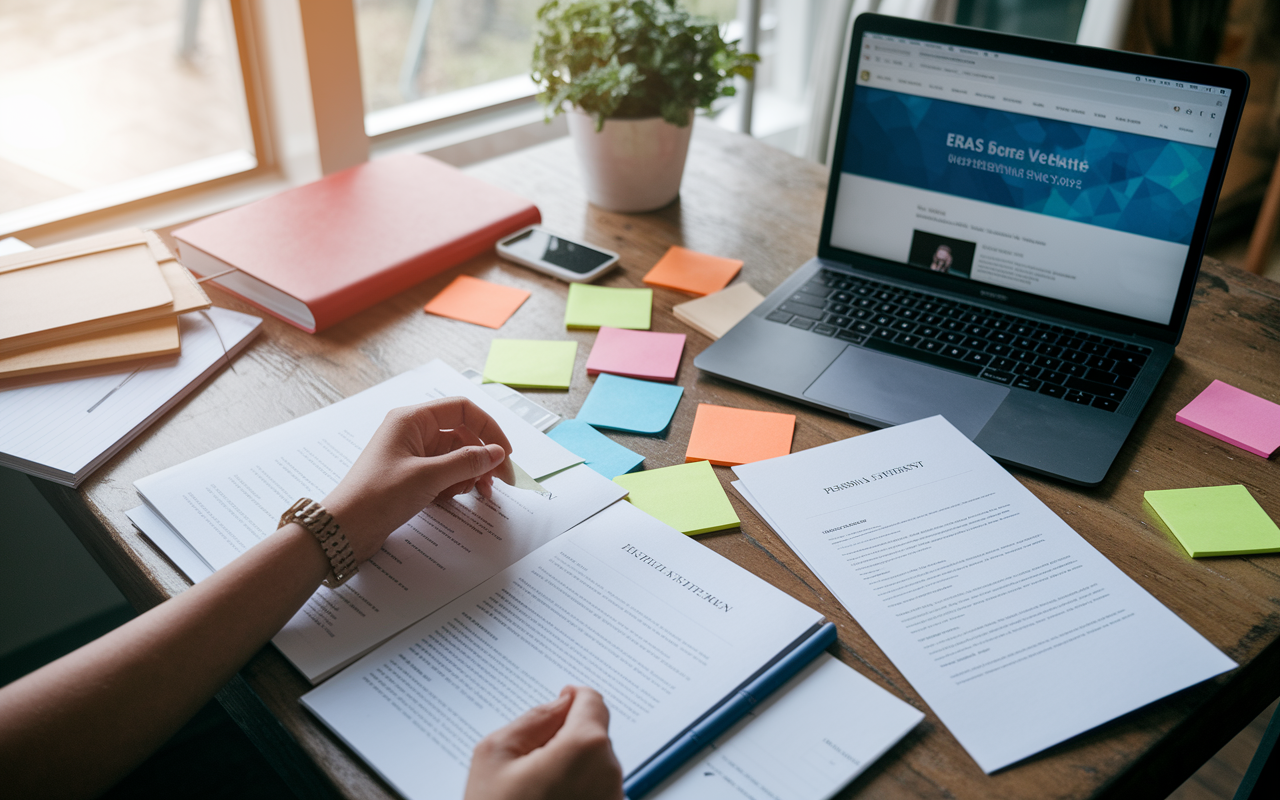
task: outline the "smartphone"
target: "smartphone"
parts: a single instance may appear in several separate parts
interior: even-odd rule
[[[568,282],[590,282],[614,266],[619,261],[619,254],[562,237],[535,224],[497,242],[496,249],[499,255],[507,259]]]

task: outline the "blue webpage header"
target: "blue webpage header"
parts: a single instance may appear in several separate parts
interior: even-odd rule
[[[854,104],[842,169],[848,173],[1010,207],[1186,245],[1190,242],[1214,154],[1213,148],[860,86],[854,93]]]

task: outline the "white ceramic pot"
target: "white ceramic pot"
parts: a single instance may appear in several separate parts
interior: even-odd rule
[[[596,131],[594,117],[575,109],[568,111],[568,125],[583,172],[588,198],[592,204],[611,211],[624,212],[643,212],[657,209],[672,203],[678,195],[693,123],[682,127],[671,124],[660,117],[633,119],[607,119],[601,131]]]

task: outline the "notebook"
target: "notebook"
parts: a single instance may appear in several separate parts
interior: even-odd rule
[[[67,338],[174,314],[174,294],[161,270],[153,246],[142,232],[134,229],[72,241],[60,245],[0,256],[0,353],[14,352]]]
[[[374,160],[333,174],[315,182],[209,217],[174,231],[182,264],[267,312],[310,333],[318,332],[442,271],[490,250],[499,237],[540,221],[538,209],[527,200],[423,155],[405,154]]]
[[[260,330],[261,318],[224,309],[213,308],[180,316],[183,343],[182,354],[148,361],[143,366],[72,381],[0,391],[0,465],[73,488],[241,351]]]
[[[1237,70],[864,13],[851,28],[819,253],[773,291],[760,306],[694,360],[700,370],[884,427],[940,414],[994,458],[1086,486],[1101,482],[1171,359],[1186,319],[1208,229],[1247,90],[1248,76]]]

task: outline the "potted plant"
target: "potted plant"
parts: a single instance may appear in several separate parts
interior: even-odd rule
[[[653,210],[671,203],[678,195],[695,109],[708,109],[716,98],[734,94],[733,77],[751,77],[758,56],[739,52],[736,42],[725,42],[713,20],[695,16],[677,6],[677,0],[550,0],[538,10],[532,73],[550,117],[566,111],[570,132],[583,167],[589,201],[608,210],[634,212]]]

